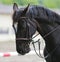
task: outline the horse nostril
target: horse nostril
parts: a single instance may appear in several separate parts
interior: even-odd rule
[[[30,50],[30,48],[27,48],[28,53]]]

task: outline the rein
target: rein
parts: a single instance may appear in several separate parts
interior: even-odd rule
[[[48,53],[45,57],[42,57],[41,53],[40,52],[40,41],[39,43],[40,39],[39,39],[35,42],[31,39],[33,39],[40,34],[37,34],[32,38],[27,37],[29,38],[16,38],[16,40],[23,40],[28,41],[32,41],[32,42],[34,49],[35,53],[41,58],[44,58],[44,59],[48,57],[49,55],[53,54],[53,53],[57,48],[59,45],[55,48],[54,48],[52,52]],[[34,21],[32,21],[28,18],[26,17],[22,17],[20,18],[25,18],[29,19],[29,21],[25,23],[27,24],[29,22],[32,26],[33,27],[36,29],[36,28],[32,22],[37,23],[36,24],[40,31],[40,29],[41,29],[38,22],[34,19],[32,20]],[[43,38],[45,38],[51,34],[55,31],[60,27],[60,25],[58,26],[48,33],[43,36]],[[38,41],[39,53],[39,55],[37,52],[34,44],[37,43]],[[16,31],[13,23],[13,27],[15,31],[15,35],[16,33]],[[29,33],[28,32],[28,34],[29,34]]]
[[[32,42],[35,52],[37,55],[38,56],[41,58],[45,59],[49,57],[48,56],[52,55],[60,45],[60,44],[56,46],[53,50],[44,57],[41,55],[40,50],[40,41],[39,43],[40,39],[39,39],[35,42],[34,41]],[[45,38],[57,30],[60,26],[60,25],[58,26],[48,33],[43,36],[43,38]],[[37,42],[38,42],[39,54],[37,53],[34,43],[36,43]],[[38,22],[34,19],[34,22],[36,22],[37,26],[39,29],[40,31],[40,27]],[[36,37],[35,35],[34,39]],[[38,34],[37,33],[37,35],[38,35]]]
[[[56,46],[53,50],[44,57],[41,55],[40,50],[40,41],[39,43],[40,39],[39,39],[35,42],[34,41],[32,42],[35,52],[37,55],[38,56],[41,58],[45,59],[49,57],[48,56],[52,55],[60,45],[60,44]],[[57,30],[60,26],[60,25],[58,26],[48,33],[43,36],[43,38],[45,38]],[[39,54],[37,53],[34,43],[36,43],[37,42],[38,42]],[[36,23],[39,29],[40,29],[39,23],[35,20],[34,20]]]

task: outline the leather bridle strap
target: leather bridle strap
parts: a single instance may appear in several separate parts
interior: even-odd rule
[[[13,22],[13,25],[12,25],[14,29],[16,35],[16,30]]]
[[[40,39],[37,40],[39,41],[34,42],[35,41],[32,42],[35,52],[40,58],[44,58],[45,59],[49,56],[53,54],[60,45],[60,44],[56,46],[53,50],[44,57],[41,55],[40,50],[40,42],[39,42]],[[58,26],[48,33],[43,36],[43,38],[45,38],[51,34],[55,31],[60,27],[60,25]],[[39,55],[37,52],[34,44],[35,43],[38,42],[39,51]],[[39,23],[35,20],[33,21],[36,22],[39,29],[40,29]],[[35,35],[34,39],[36,37]]]
[[[48,33],[43,36],[43,38],[47,37],[48,36],[58,29],[60,26],[60,25],[58,26]]]
[[[54,48],[52,52],[47,54],[45,57],[42,57],[40,51],[40,46],[39,40],[35,42],[32,42],[34,49],[37,55],[42,58],[46,58],[50,55],[54,53],[60,44],[55,47],[57,48]],[[60,25],[58,26],[48,33],[43,36],[43,38],[45,38],[55,31],[60,27]],[[30,41],[34,38],[40,34],[38,34],[32,38],[16,38],[16,40],[30,40]],[[39,44],[38,43],[39,49],[39,54],[37,53],[35,47],[34,43],[35,43],[38,42]],[[35,24],[36,22],[37,27],[40,29],[39,23],[34,19],[33,20]],[[29,20],[28,22],[36,29],[34,26],[35,25],[31,23],[33,22]],[[14,25],[13,26],[13,27],[15,31]],[[15,32],[15,33],[16,33],[17,32]],[[29,33],[28,32],[28,34],[29,34]]]
[[[55,31],[60,27],[60,25],[58,26],[48,33],[43,36],[43,38],[45,38]],[[33,22],[36,23],[36,24],[39,29],[39,32],[41,28],[40,27],[38,22],[34,19],[33,18]],[[20,38],[16,38],[16,40],[21,40],[19,39],[24,40],[28,40],[28,38]],[[32,22],[31,20],[28,21],[32,26],[33,27],[36,29],[36,28]],[[16,34],[16,30],[14,26],[14,25],[13,23],[13,27],[15,31],[15,35]],[[27,17],[23,17],[21,18],[25,18]],[[33,38],[29,38],[31,40]],[[35,35],[35,37],[36,37],[36,36]]]
[[[43,36],[43,38],[45,38],[51,34],[55,31],[60,27],[60,25],[56,27],[51,31]],[[40,27],[38,22],[34,19],[33,20],[36,24],[39,29],[39,32],[41,28]],[[31,21],[30,22],[31,24]]]
[[[32,27],[36,29],[33,23],[31,22],[33,21],[28,20],[30,21],[26,21],[25,19],[26,25],[26,29],[28,32],[29,33],[25,36],[29,36],[26,38],[16,38],[16,40],[22,40],[29,41],[27,40],[32,41],[33,37],[32,39],[29,31],[29,28],[27,24],[29,22],[32,26]],[[13,24],[13,27],[15,31],[15,35],[16,34],[16,30],[14,26],[14,22]],[[20,17],[22,18],[26,18],[27,17]],[[35,37],[38,35],[34,36]],[[27,19],[28,19],[29,18],[27,18]],[[30,38],[29,39],[29,37],[30,37]]]
[[[16,40],[20,40],[29,41],[27,40],[31,41],[31,38],[16,38]]]
[[[60,45],[59,43],[50,53],[49,53],[44,57],[41,55],[40,50],[40,43],[38,39],[37,43],[38,42],[39,51],[39,55],[37,52],[34,44],[35,43],[37,42],[34,42],[32,43],[36,54],[41,58],[45,59],[49,57],[49,56],[53,54]],[[51,34],[55,31],[60,27],[60,25],[58,26],[48,33],[43,36],[43,38],[45,38]],[[39,29],[41,28],[39,27],[38,25]],[[37,23],[38,23],[38,22],[37,21]]]

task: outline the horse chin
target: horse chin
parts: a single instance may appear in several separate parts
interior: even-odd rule
[[[18,53],[22,55],[24,55],[30,52],[30,49],[26,50],[22,51],[24,50],[18,50],[20,51],[17,50]]]
[[[17,52],[22,55],[24,55],[30,52],[30,47],[27,45],[19,45],[17,48]],[[23,46],[23,47],[22,48],[22,46]]]
[[[20,54],[23,55],[24,55],[30,52],[30,50],[26,51],[20,51]]]

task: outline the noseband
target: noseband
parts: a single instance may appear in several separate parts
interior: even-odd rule
[[[29,19],[28,21],[26,20],[25,20],[26,24],[26,32],[28,35],[25,36],[28,38],[16,38],[16,40],[23,40],[28,41],[26,40],[30,41],[38,35],[40,34],[38,34],[32,38],[31,37],[30,33],[31,34],[29,31],[29,27],[28,24],[29,22],[31,26],[32,24],[32,26],[35,30],[36,28],[32,22],[34,21],[31,21],[29,18],[25,17],[20,17],[23,19]],[[13,22],[13,27],[16,35],[16,30]],[[33,23],[37,24],[36,23],[36,22]],[[37,25],[39,25],[38,23]],[[34,20],[34,19],[33,18],[33,20]],[[28,30],[28,33],[27,32]]]
[[[34,19],[32,19],[34,21],[31,21],[30,18],[24,17],[20,17],[24,19],[25,18],[30,19],[28,20],[30,21],[26,21],[25,19],[26,25],[26,34],[27,32],[26,38],[16,38],[16,40],[20,40],[29,41],[33,41],[31,40],[40,34],[36,34],[32,39],[31,36],[31,32],[30,34],[29,29],[28,22],[32,25],[32,27],[36,29],[36,28],[32,22],[34,22],[39,29],[40,31],[40,27],[38,22]],[[54,53],[54,52],[57,48],[58,47],[60,46],[58,44],[54,50],[53,48],[53,51],[49,53],[44,57],[41,56],[40,49],[40,41],[39,43],[40,39],[37,40],[39,41],[33,42],[35,41],[32,42],[34,49],[36,53],[40,58],[44,58],[44,59],[48,57],[50,55]],[[58,26],[48,33],[43,36],[43,38],[45,38],[55,31],[60,27],[60,25]],[[39,55],[36,51],[36,49],[34,43],[35,43],[38,42],[39,46],[38,44],[39,50]],[[14,26],[14,22],[13,24],[13,27],[15,31],[15,35],[16,34],[16,30]]]

